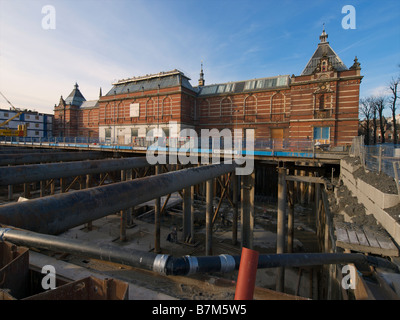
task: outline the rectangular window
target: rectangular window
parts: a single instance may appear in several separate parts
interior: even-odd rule
[[[37,128],[39,128],[39,123],[36,123],[35,126]]]
[[[154,136],[154,132],[153,128],[147,128],[146,131],[146,137],[152,137]]]
[[[258,80],[257,83],[257,89],[261,89],[264,88],[265,82],[265,80]]]
[[[253,81],[246,81],[244,90],[250,90],[254,89],[256,84],[256,80],[251,80]]]
[[[314,131],[313,136],[314,136],[314,140],[329,140],[330,138],[330,127],[314,127]]]
[[[131,128],[131,136],[134,137],[138,137],[138,129]]]
[[[219,85],[218,88],[217,93],[221,93],[225,92],[225,85]]]
[[[105,138],[111,138],[111,129],[105,129]]]
[[[169,129],[170,128],[163,128],[164,133],[166,137],[169,137],[170,132]]]
[[[226,92],[233,92],[235,87],[235,84],[233,83],[229,83],[231,84],[227,84],[226,87],[225,93]]]

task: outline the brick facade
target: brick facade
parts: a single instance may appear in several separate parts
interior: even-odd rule
[[[200,74],[199,86],[193,87],[183,73],[177,70],[117,81],[108,93],[92,104],[85,102],[79,106],[67,103],[61,97],[59,105],[55,107],[55,135],[90,137],[98,137],[101,142],[113,142],[121,144],[129,144],[134,142],[136,138],[145,137],[150,129],[155,129],[154,135],[160,135],[162,129],[167,136],[173,136],[169,127],[170,121],[177,122],[176,132],[186,128],[194,129],[200,134],[200,129],[242,129],[245,136],[245,129],[255,129],[255,138],[260,141],[309,141],[313,140],[332,145],[344,145],[349,144],[358,131],[358,112],[359,90],[362,77],[360,73],[361,68],[356,58],[352,67],[347,68],[326,41],[327,35],[324,31],[317,49],[301,75],[281,76],[210,85],[205,85],[203,67]],[[71,95],[76,94],[77,86],[68,99],[73,102]]]

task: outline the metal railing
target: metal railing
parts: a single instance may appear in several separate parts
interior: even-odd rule
[[[345,148],[337,147],[331,147],[327,145],[322,146],[312,139],[260,139],[250,140],[233,138],[226,141],[221,137],[214,137],[205,139],[201,137],[194,138],[186,137],[179,137],[175,138],[167,137],[160,138],[154,137],[132,137],[130,143],[118,143],[110,138],[64,137],[50,137],[46,138],[26,137],[0,137],[0,143],[5,144],[69,147],[86,148],[92,150],[110,149],[117,150],[130,150],[145,151],[149,149],[156,149],[164,151],[180,152],[211,153],[220,153],[236,155],[244,155],[251,154],[262,156],[283,156],[307,158],[314,158],[316,153],[329,152],[345,151]],[[227,142],[226,146],[223,142]]]
[[[351,156],[360,157],[361,163],[363,164],[364,168],[370,171],[379,173],[383,172],[396,180],[400,175],[400,145],[390,144],[364,145],[364,136],[353,137],[353,142],[349,153]]]

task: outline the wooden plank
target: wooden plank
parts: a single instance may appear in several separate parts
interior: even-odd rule
[[[398,256],[399,254],[399,252],[397,248],[394,244],[390,239],[390,238],[384,236],[380,234],[376,234],[376,239],[381,247],[387,255],[392,256]]]
[[[288,175],[284,178],[288,181],[302,182],[317,183],[324,184],[325,182],[326,181],[322,178],[320,177],[304,176],[300,176]]]
[[[336,235],[337,241],[344,242],[344,243],[348,243],[350,242],[348,236],[347,231],[346,229],[338,228],[336,230]]]
[[[370,246],[369,242],[368,241],[362,228],[358,228],[358,226],[355,230],[358,240],[360,244],[361,245],[366,246]]]
[[[380,246],[377,240],[376,239],[375,235],[372,231],[368,229],[364,229],[364,232],[371,247],[380,248]]]
[[[359,242],[355,231],[350,229],[347,229],[347,231],[350,243],[356,245],[360,245],[360,243]]]

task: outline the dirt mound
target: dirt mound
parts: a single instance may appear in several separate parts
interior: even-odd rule
[[[392,194],[397,194],[397,188],[395,180],[391,177],[384,173],[383,172],[379,173],[370,172],[366,171],[361,167],[353,173],[355,178],[359,178],[365,182],[373,186],[377,189],[385,193]]]
[[[367,215],[365,209],[364,205],[358,202],[356,197],[353,197],[350,191],[346,186],[343,185],[337,188],[337,197],[335,202],[334,196],[330,197],[331,206],[331,210],[334,215],[335,221],[345,221],[353,223],[359,225],[368,226],[372,228],[378,228],[378,223],[373,215]]]

